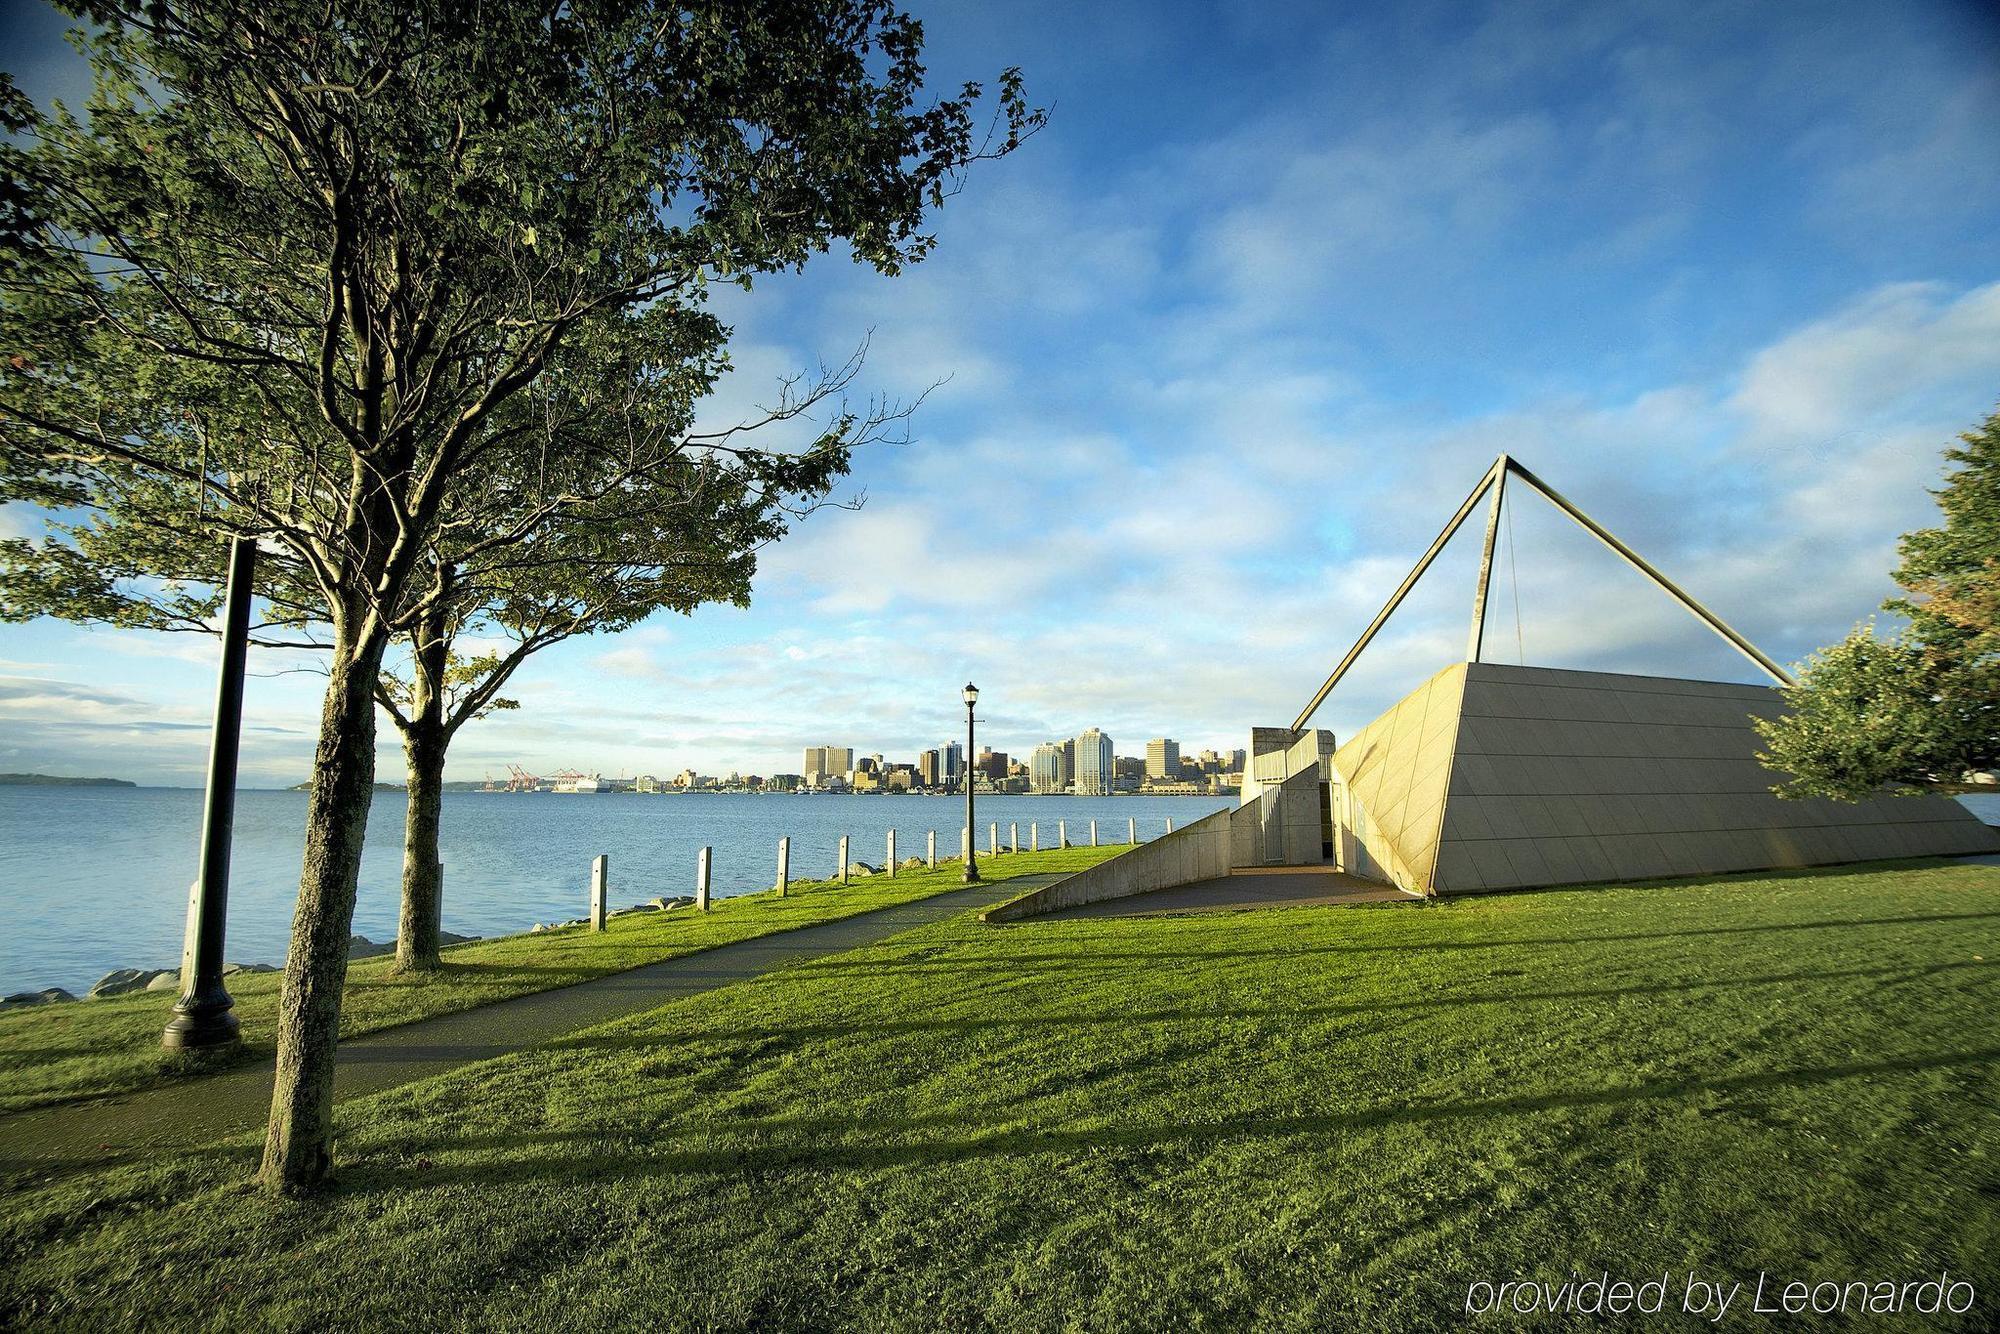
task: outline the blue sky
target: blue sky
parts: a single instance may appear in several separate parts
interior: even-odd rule
[[[708,413],[725,421],[770,398],[778,376],[872,343],[864,386],[905,396],[941,380],[914,424],[916,441],[857,459],[862,509],[819,513],[764,560],[750,610],[709,609],[546,652],[518,678],[520,709],[463,732],[450,774],[475,779],[506,765],[629,772],[796,771],[802,746],[829,741],[907,759],[960,727],[959,684],[982,685],[982,738],[1011,751],[1098,724],[1129,754],[1163,733],[1191,748],[1245,744],[1250,725],[1288,723],[1496,452],[1513,452],[1783,662],[1839,637],[1887,595],[1897,534],[1930,521],[1942,447],[2000,402],[2000,30],[1989,6],[1944,3],[1748,5],[1667,4],[922,6],[940,88],[1019,63],[1051,126],[1014,157],[978,172],[938,218],[936,257],[885,281],[836,257],[725,303],[739,367]],[[214,652],[204,641],[46,623],[0,627],[0,767],[199,782]],[[1750,681],[1755,670],[1538,501],[1513,508],[1487,644],[1497,660]],[[1476,534],[1466,533],[1317,717],[1344,736],[1463,649]],[[298,782],[309,766],[318,679],[294,672],[252,681],[243,769],[251,784]],[[8,2],[1,65],[38,98],[77,88],[49,10]],[[32,512],[0,511],[8,532],[39,531]],[[384,730],[384,777],[400,774],[393,734]]]

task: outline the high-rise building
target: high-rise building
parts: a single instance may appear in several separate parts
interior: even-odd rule
[[[836,777],[845,782],[853,765],[853,748],[828,746],[806,747],[804,753],[803,776],[808,786],[824,786],[827,779]]]
[[[941,780],[948,789],[956,787],[962,776],[965,764],[964,748],[960,742],[948,742],[941,749]]]
[[[997,780],[1007,777],[1009,758],[1005,752],[997,752],[987,747],[982,749],[976,769],[980,773],[990,779]]]
[[[932,749],[923,752],[919,758],[917,769],[919,784],[925,788],[938,788],[941,784],[941,757],[939,749]]]
[[[1038,793],[1058,794],[1066,791],[1069,783],[1064,758],[1064,747],[1059,743],[1041,743],[1032,752],[1030,771],[1031,789]]]
[[[1147,742],[1145,776],[1150,779],[1176,780],[1179,776],[1180,768],[1180,749],[1177,741],[1166,738],[1155,738]]]
[[[1096,728],[1089,728],[1075,738],[1076,767],[1074,784],[1077,795],[1109,795],[1114,791],[1115,755],[1112,740]]]
[[[1245,749],[1231,749],[1226,755],[1223,767],[1226,772],[1241,773],[1245,767],[1247,756]]]

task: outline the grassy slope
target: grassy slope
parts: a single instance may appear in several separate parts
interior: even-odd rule
[[[1467,1281],[1605,1268],[1616,1274],[1916,1278],[1947,1268],[1979,1285],[1969,1330],[2000,1319],[2000,869],[1966,866],[1490,897],[1447,904],[982,927],[963,917],[343,1108],[340,1186],[314,1203],[271,1202],[241,1185],[254,1145],[20,1188],[0,1227],[0,1323],[723,1328],[1456,1328]]]
[[[611,918],[604,933],[575,928],[489,939],[445,950],[446,970],[429,978],[394,977],[389,957],[356,961],[349,970],[342,1014],[343,1033],[358,1034],[554,988],[726,943],[896,905],[961,887],[961,867],[941,865],[938,871],[857,878],[844,888],[832,882],[794,883],[783,899],[770,892],[719,900],[706,916],[687,909]],[[171,1014],[174,994],[145,993],[0,1013],[0,1112],[139,1088],[175,1075],[216,1067],[214,1056],[169,1053],[160,1046],[160,1033]],[[270,1053],[281,977],[277,974],[236,974],[227,979],[246,1041],[230,1062],[260,1058]],[[1106,847],[1005,855],[983,864],[989,879],[1079,868],[1124,850]]]

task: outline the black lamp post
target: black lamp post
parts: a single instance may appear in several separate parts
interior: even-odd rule
[[[223,645],[207,784],[198,878],[191,890],[181,975],[181,995],[163,1035],[163,1045],[170,1048],[208,1048],[239,1041],[239,1022],[223,980],[226,911],[240,732],[256,539],[239,536],[232,539],[225,599]]]
[[[965,784],[965,839],[966,843],[963,881],[968,884],[980,882],[980,877],[976,864],[976,829],[974,813],[974,784],[972,768],[974,749],[974,707],[979,693],[975,685],[968,681],[961,694],[967,708],[967,742],[965,759],[962,765],[962,777]]]

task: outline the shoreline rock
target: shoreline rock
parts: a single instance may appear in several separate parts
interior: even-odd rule
[[[163,970],[121,968],[109,972],[92,987],[87,994],[88,999],[115,996],[145,989]]]
[[[71,993],[61,987],[49,987],[36,992],[17,992],[0,999],[0,1009],[11,1009],[67,1002],[74,1002],[77,998]]]

